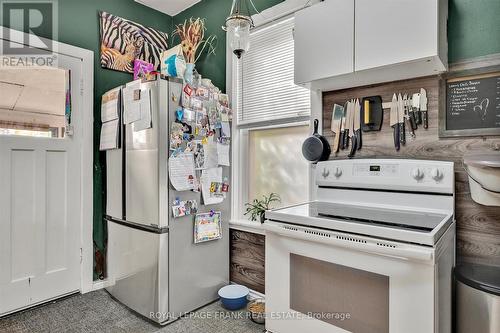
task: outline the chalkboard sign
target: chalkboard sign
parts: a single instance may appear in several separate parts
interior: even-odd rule
[[[500,73],[489,73],[480,75],[449,79],[446,83],[446,99],[445,130],[450,131],[457,135],[500,135]]]

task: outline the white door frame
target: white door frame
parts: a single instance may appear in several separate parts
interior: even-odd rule
[[[81,170],[82,174],[81,181],[81,196],[82,200],[81,205],[81,247],[82,251],[81,264],[81,275],[80,290],[82,294],[93,290],[93,285],[93,175],[93,110],[94,96],[93,92],[94,84],[94,52],[89,50],[58,42],[52,40],[52,44],[58,53],[77,58],[82,59],[82,78],[81,82],[74,82],[71,84],[79,84],[82,98],[82,128],[83,132],[81,152]],[[8,40],[28,46],[36,47],[23,42],[30,39],[24,37],[28,34],[18,32],[8,28],[0,26],[0,40]],[[43,41],[49,41],[45,38],[35,37]]]

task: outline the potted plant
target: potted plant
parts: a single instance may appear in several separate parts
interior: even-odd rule
[[[264,223],[265,213],[266,210],[272,209],[271,204],[274,203],[281,202],[281,199],[279,195],[275,193],[270,193],[269,196],[263,195],[263,199],[259,200],[260,199],[255,199],[250,203],[246,203],[245,206],[247,207],[244,215],[250,215],[250,221],[257,221],[258,218],[261,223]]]

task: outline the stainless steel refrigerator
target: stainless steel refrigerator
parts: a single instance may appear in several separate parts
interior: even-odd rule
[[[229,194],[222,204],[203,206],[200,193],[190,191],[176,192],[170,184],[168,173],[169,141],[169,130],[181,98],[182,81],[160,79],[144,85],[150,89],[152,128],[135,132],[134,123],[123,126],[121,149],[107,151],[107,197],[106,216],[108,228],[108,249],[107,256],[109,285],[106,289],[115,298],[136,312],[161,324],[165,324],[177,318],[181,314],[197,309],[217,299],[217,292],[219,288],[229,283],[229,234],[228,221],[230,213]],[[177,198],[184,200],[198,200],[198,212],[220,211],[222,215],[222,239],[194,244],[194,216],[172,218],[172,203]],[[229,179],[230,167],[223,167],[224,176]]]

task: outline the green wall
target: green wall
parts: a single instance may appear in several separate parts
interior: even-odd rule
[[[59,41],[94,51],[94,175],[94,242],[102,249],[104,244],[105,226],[103,222],[105,203],[105,154],[99,151],[100,123],[100,98],[104,92],[134,79],[131,74],[104,69],[100,67],[99,52],[99,34],[98,11],[105,11],[169,33],[172,29],[172,17],[139,4],[131,0],[59,0]]]
[[[217,46],[216,55],[202,56],[196,64],[196,67],[202,76],[210,78],[214,84],[225,92],[226,55],[225,51],[226,39],[226,34],[221,28],[230,12],[232,0],[204,0],[173,17],[174,25],[178,24],[191,17],[201,17],[206,19],[207,35],[217,34]],[[284,0],[253,0],[256,8],[260,11],[273,6]],[[179,43],[177,36],[174,43]],[[252,9],[251,14],[255,13]]]
[[[496,53],[500,53],[500,0],[449,0],[449,24],[448,28],[449,50],[449,61],[452,62],[469,58]]]

